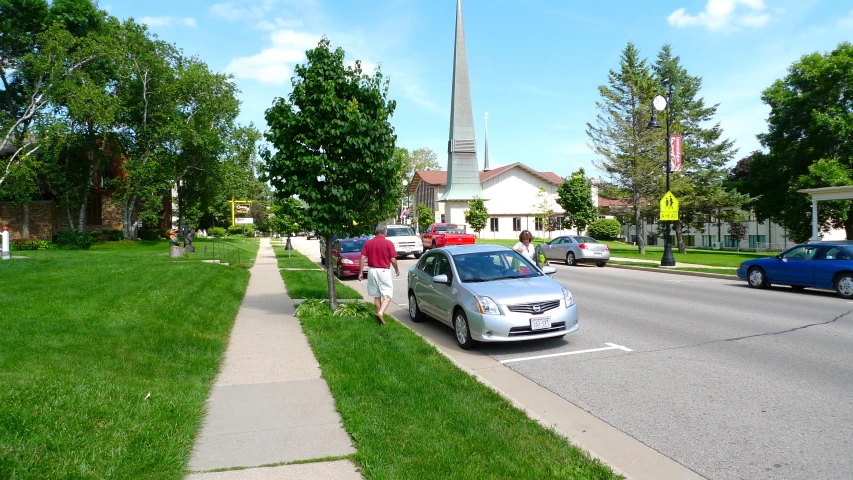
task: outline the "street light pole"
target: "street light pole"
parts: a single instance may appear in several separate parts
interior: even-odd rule
[[[671,158],[671,145],[670,136],[671,116],[669,110],[673,95],[671,80],[668,86],[668,98],[664,99],[659,95],[654,98],[653,107],[659,111],[665,110],[666,114],[666,156],[665,160],[666,168],[666,191],[670,192]],[[665,237],[664,252],[661,261],[661,266],[666,267],[673,267],[677,264],[672,251],[671,238],[670,240],[671,228],[670,221],[665,221]],[[655,120],[653,110],[651,119],[647,128],[660,128],[661,125]]]

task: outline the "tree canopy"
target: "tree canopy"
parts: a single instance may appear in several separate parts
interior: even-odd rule
[[[558,194],[557,203],[564,209],[565,213],[563,224],[569,228],[576,228],[579,233],[587,229],[588,226],[598,218],[598,212],[593,203],[592,196],[592,185],[590,180],[586,177],[584,169],[582,168],[574,172],[558,187],[557,194]]]
[[[394,216],[399,201],[402,170],[400,160],[394,155],[396,136],[389,121],[397,104],[388,98],[388,83],[378,68],[373,76],[363,73],[359,60],[352,66],[345,66],[345,51],[339,47],[333,50],[329,39],[323,38],[315,48],[306,52],[307,63],[296,66],[292,84],[292,92],[285,98],[277,98],[265,114],[269,129],[265,135],[272,148],[263,150],[262,156],[266,164],[266,177],[281,197],[297,196],[309,206],[303,215],[304,228],[317,231],[326,237],[327,258],[331,258],[331,235],[338,232],[367,231],[378,223]],[[333,268],[327,271],[331,306],[336,308]]]

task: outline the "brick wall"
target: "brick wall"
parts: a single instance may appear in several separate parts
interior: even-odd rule
[[[52,201],[37,201],[29,204],[29,224],[30,236],[49,241],[54,233],[67,229],[69,225],[66,211],[57,207]],[[10,202],[0,202],[0,227],[7,226],[10,232],[10,238],[22,238],[23,220],[23,206],[14,204]],[[87,225],[84,229],[88,231],[107,229],[121,229],[123,225],[120,205],[113,202],[111,197],[104,194],[101,198],[102,204],[102,223],[98,225]],[[72,212],[72,217],[76,223],[79,212]]]

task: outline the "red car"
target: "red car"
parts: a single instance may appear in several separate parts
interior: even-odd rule
[[[346,238],[344,239],[335,240],[332,246],[332,260],[331,264],[335,268],[334,272],[340,278],[358,275],[359,262],[362,249],[367,239],[365,238]],[[363,270],[367,271],[366,263]]]

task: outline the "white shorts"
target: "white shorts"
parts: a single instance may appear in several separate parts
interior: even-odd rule
[[[392,278],[390,269],[374,268],[370,268],[367,277],[368,281],[367,288],[369,297],[378,297],[384,300],[386,298],[392,298],[393,290]]]

